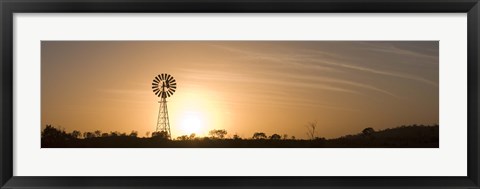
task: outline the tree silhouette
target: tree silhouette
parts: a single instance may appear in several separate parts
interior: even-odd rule
[[[227,131],[223,129],[221,130],[214,130],[216,129],[209,131],[209,135],[213,138],[216,138],[223,139],[227,133]]]
[[[137,138],[136,137],[138,136],[138,132],[136,131],[130,131],[132,132],[128,135],[131,137]]]
[[[277,134],[274,134],[270,136],[270,139],[273,140],[280,140],[281,138],[281,136]]]
[[[152,132],[152,136],[151,138],[163,140],[168,140],[168,133],[164,131],[159,131],[155,132]]]
[[[307,136],[312,140],[316,139],[315,138],[316,133],[317,123],[315,120],[314,122],[312,122],[308,123],[306,127],[307,127]]]
[[[183,136],[179,136],[178,135],[177,140],[189,140],[189,137],[186,135],[181,135]]]
[[[83,137],[87,139],[92,138],[96,137],[95,136],[95,134],[91,132],[85,132],[84,134],[83,132]]]
[[[101,137],[101,133],[102,134],[100,130],[97,130],[94,132],[96,138],[97,137]]]
[[[267,137],[265,133],[261,132],[255,132],[253,136],[252,137],[252,138],[257,140],[260,139],[266,139]]]
[[[273,134],[269,136],[262,132],[258,132],[254,133],[252,138],[242,140],[237,134],[226,140],[212,140],[208,137],[196,138],[195,132],[189,135],[180,136],[171,141],[165,142],[161,141],[170,139],[166,132],[152,132],[152,138],[138,138],[137,131],[132,131],[129,135],[117,132],[103,133],[98,138],[99,132],[83,132],[76,130],[68,133],[64,130],[47,125],[41,132],[41,144],[42,148],[71,148],[120,147],[126,148],[147,147],[168,147],[175,148],[218,147],[222,148],[226,147],[255,148],[285,147],[314,148],[369,148],[374,147],[401,148],[405,147],[422,148],[439,148],[439,128],[438,124],[430,126],[431,125],[410,125],[384,129],[376,131],[370,127],[363,129],[360,133],[354,134],[347,134],[337,138],[327,139],[315,136],[314,140],[305,140],[301,139],[295,140],[295,136],[290,136],[293,140],[289,140],[286,134],[282,137],[278,134]],[[211,135],[218,139],[227,137],[225,130],[214,130]],[[271,140],[258,140],[267,138]],[[282,138],[286,140],[278,140]]]
[[[80,131],[76,130],[74,130],[71,134],[74,138],[78,139],[80,137],[81,133]]]
[[[239,135],[235,134],[233,136],[234,141],[235,140],[241,140],[241,137]]]
[[[363,135],[368,136],[372,135],[375,131],[373,128],[369,127],[364,129],[363,128],[362,133]]]
[[[41,135],[42,139],[48,140],[48,142],[52,142],[57,141],[67,140],[74,137],[72,135],[68,134],[64,131],[61,131],[57,129],[50,125],[47,125],[45,129],[42,131]]]

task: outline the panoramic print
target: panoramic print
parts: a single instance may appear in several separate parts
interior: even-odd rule
[[[41,41],[41,48],[41,143],[41,148],[439,148],[439,41],[433,41]]]

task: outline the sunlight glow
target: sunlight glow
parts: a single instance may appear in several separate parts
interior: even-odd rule
[[[203,116],[200,113],[196,112],[186,112],[186,113],[182,115],[181,122],[181,130],[186,133],[197,133],[203,129],[205,125]]]
[[[169,102],[169,115],[171,115],[171,122],[172,136],[176,137],[184,135],[189,135],[193,133],[198,137],[208,136],[208,132],[213,129],[226,129],[234,133],[234,130],[227,127],[224,121],[225,117],[224,112],[230,111],[224,107],[218,105],[218,101],[222,99],[221,96],[213,92],[208,87],[200,88],[193,86],[188,86],[188,85],[183,88],[181,93],[175,94],[176,96],[172,97]],[[177,80],[183,80],[180,76]]]

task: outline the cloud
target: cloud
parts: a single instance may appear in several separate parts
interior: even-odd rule
[[[358,94],[360,92],[349,89],[331,85],[323,83],[305,83],[295,82],[290,80],[282,79],[282,77],[276,77],[280,79],[273,79],[258,77],[252,75],[233,73],[224,72],[216,71],[205,71],[189,69],[183,69],[183,71],[187,73],[185,77],[196,80],[204,80],[228,82],[235,82],[245,84],[257,84],[270,86],[274,85],[279,86],[297,88],[311,88],[325,90],[350,93]]]
[[[352,65],[343,63],[338,63],[325,61],[321,61],[311,60],[313,61],[324,64],[332,65],[336,66],[353,70],[361,71],[375,74],[388,76],[417,81],[422,83],[438,87],[438,82],[431,81],[427,79],[421,77],[408,74],[394,72],[376,69],[374,69],[366,67]]]
[[[422,48],[421,43],[427,43],[423,42],[405,41],[403,42],[410,44],[410,48],[404,48],[400,45],[396,45],[391,43],[379,42],[361,42],[360,44],[366,46],[362,49],[369,51],[373,51],[376,52],[385,53],[390,56],[391,55],[396,55],[405,57],[418,58],[423,58],[433,60],[431,61],[421,61],[427,63],[431,63],[438,64],[438,48],[434,50],[430,48]],[[428,42],[429,45],[433,42]],[[417,50],[410,50],[415,49]]]
[[[146,95],[151,93],[151,91],[145,90],[136,90],[118,89],[101,89],[99,90],[100,92],[109,93],[121,94],[132,95]]]
[[[438,87],[438,82],[432,81],[419,76],[417,76],[410,74],[384,70],[371,68],[366,66],[361,66],[353,64],[352,60],[347,61],[343,56],[336,55],[336,54],[318,50],[301,49],[297,50],[306,54],[293,53],[291,54],[265,53],[260,53],[232,47],[217,45],[212,45],[214,47],[241,54],[245,57],[275,62],[281,65],[287,65],[293,68],[315,69],[315,70],[331,72],[342,72],[337,69],[348,70],[354,70],[373,74],[393,77],[415,81],[433,86]],[[388,52],[395,52],[395,48],[399,50],[395,53],[430,57],[432,55],[425,55],[415,52],[392,47],[392,49],[382,50]],[[370,48],[380,51],[382,51],[381,48]]]

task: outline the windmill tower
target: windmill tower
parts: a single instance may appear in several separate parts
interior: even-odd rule
[[[160,106],[159,107],[159,111],[156,128],[156,132],[164,133],[169,140],[171,138],[170,125],[169,121],[167,103],[166,98],[172,96],[173,94],[176,90],[176,82],[174,78],[170,75],[165,73],[164,73],[157,75],[153,80],[152,85],[152,89],[155,94],[156,95],[161,98],[159,102]]]

